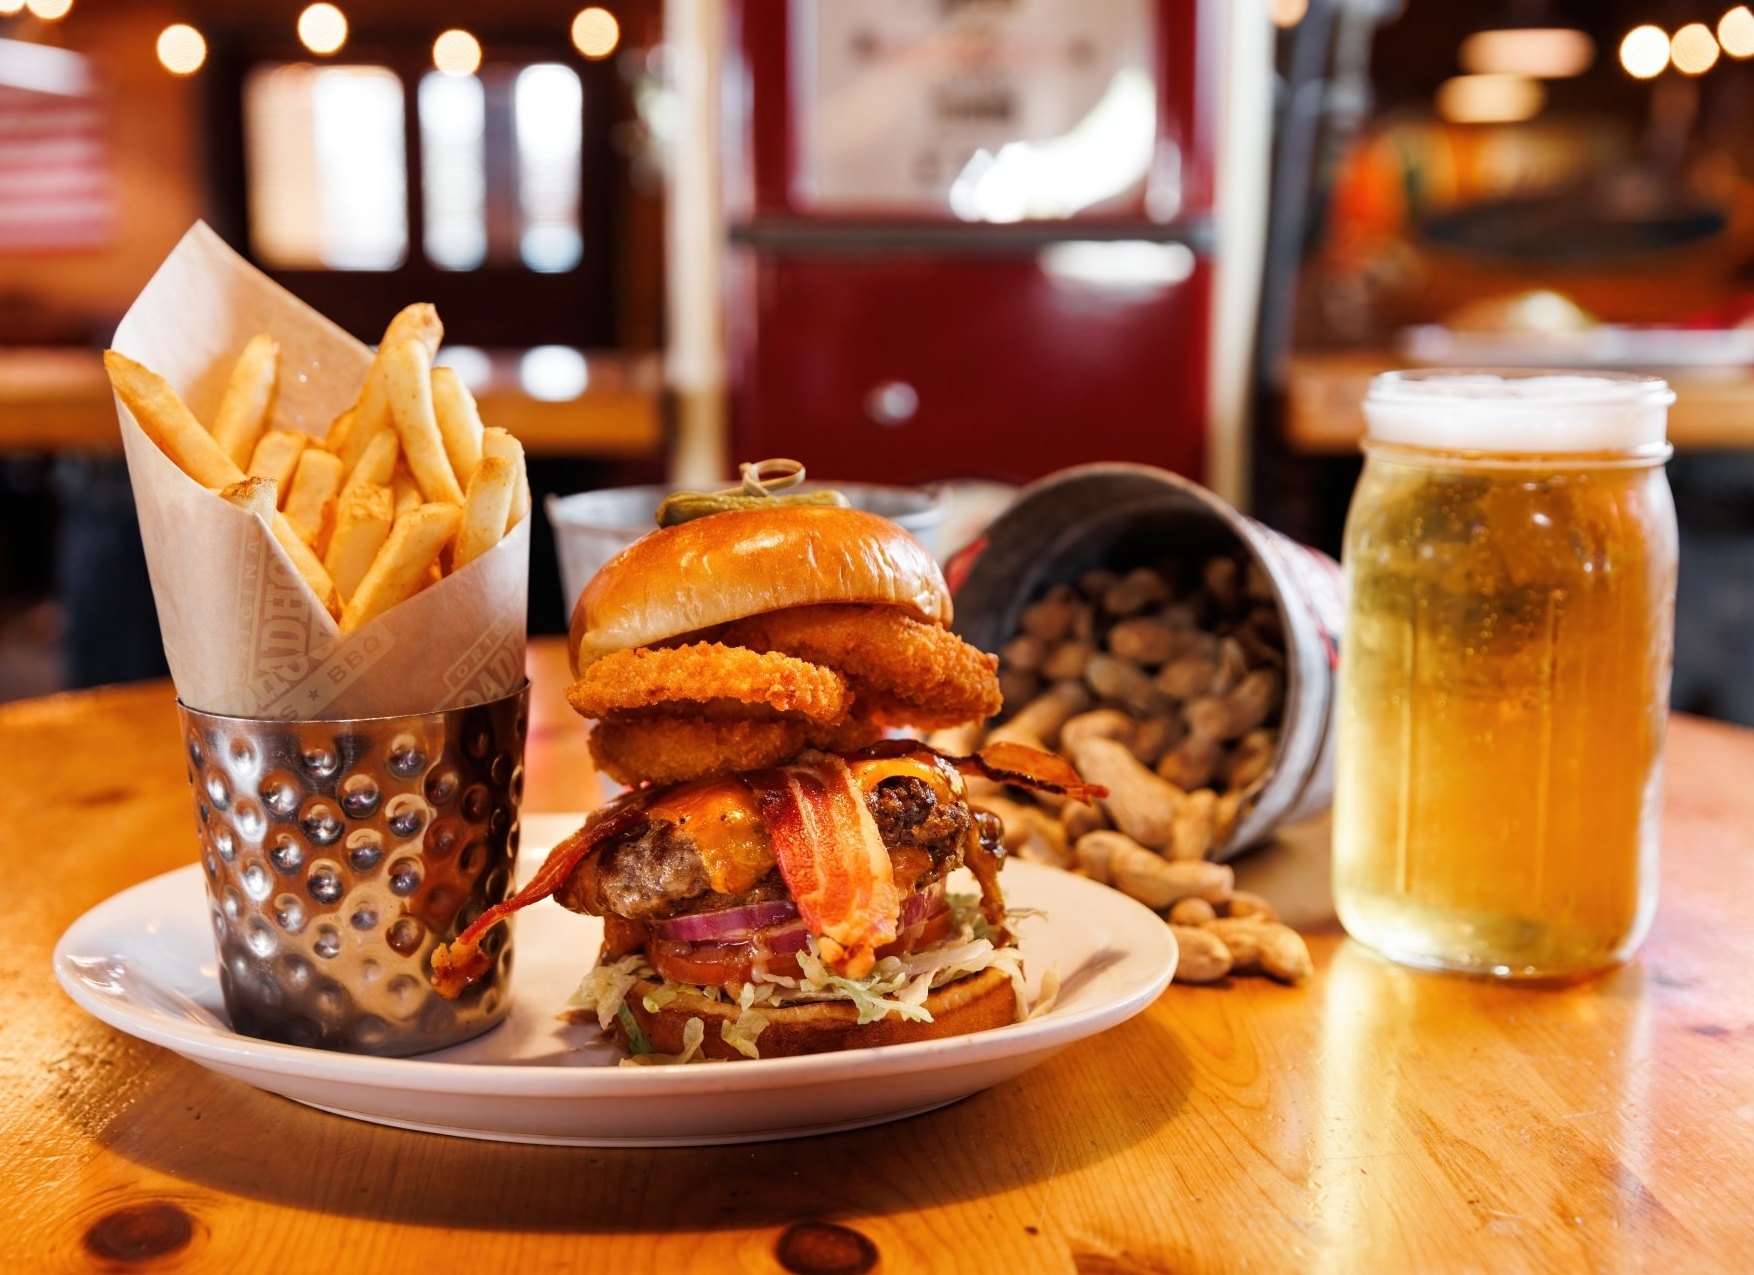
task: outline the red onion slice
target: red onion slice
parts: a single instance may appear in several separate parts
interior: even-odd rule
[[[715,943],[745,941],[756,931],[784,925],[797,920],[800,914],[797,905],[789,900],[775,900],[712,912],[678,917],[654,923],[652,929],[660,938],[695,943]],[[898,925],[899,929],[907,929],[933,917],[946,908],[944,884],[939,882],[910,895],[902,901]],[[776,953],[801,950],[802,940],[795,947],[778,947],[770,940],[768,946]],[[800,926],[796,932],[802,936],[807,932]]]
[[[910,895],[902,902],[898,925],[900,929],[908,929],[930,918],[947,907],[944,883],[940,881]]]
[[[797,905],[789,900],[774,900],[713,912],[679,917],[655,923],[652,928],[663,938],[691,942],[720,942],[746,939],[756,930],[787,923],[799,917]]]

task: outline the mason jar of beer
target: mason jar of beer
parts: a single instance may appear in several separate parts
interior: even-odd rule
[[[1668,387],[1661,379],[1621,375],[1423,371],[1379,375],[1366,398],[1365,465],[1347,517],[1343,559],[1350,597],[1341,670],[1334,824],[1334,891],[1339,918],[1353,938],[1402,963],[1510,978],[1569,978],[1626,960],[1646,935],[1655,907],[1661,763],[1672,659],[1678,530],[1665,472]]]

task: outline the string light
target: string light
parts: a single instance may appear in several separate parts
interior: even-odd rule
[[[0,16],[11,16],[19,13],[25,8],[25,0],[0,0]]]
[[[1660,74],[1668,64],[1670,53],[1670,40],[1662,28],[1652,25],[1642,25],[1630,31],[1622,40],[1619,50],[1620,63],[1629,75],[1639,79],[1650,79]]]
[[[1739,5],[1727,11],[1720,17],[1716,29],[1716,39],[1723,53],[1733,58],[1743,59],[1754,55],[1754,12],[1746,5]]]
[[[159,35],[156,46],[158,59],[166,69],[179,76],[191,75],[203,65],[207,50],[206,41],[199,31],[189,25],[179,23],[166,27]]]
[[[72,7],[73,0],[26,0],[26,6],[35,17],[45,21],[55,21],[65,17]]]
[[[1739,5],[1723,14],[1717,26],[1717,38],[1725,54],[1733,58],[1742,59],[1754,56],[1754,12],[1745,5]]]
[[[480,65],[482,58],[482,49],[478,40],[466,30],[450,29],[442,33],[435,41],[433,47],[433,59],[435,67],[444,74],[461,77],[473,75]]]
[[[1704,74],[1718,61],[1719,47],[1709,28],[1702,23],[1694,22],[1681,27],[1676,33],[1671,43],[1670,56],[1676,69],[1687,75],[1694,76]]]
[[[335,5],[327,3],[314,3],[305,8],[298,18],[297,31],[302,44],[311,52],[320,55],[330,55],[341,49],[348,37],[348,25],[345,15]]]
[[[593,60],[607,57],[617,46],[620,34],[619,24],[611,13],[600,7],[588,7],[578,12],[571,25],[571,36],[573,44],[582,55]]]

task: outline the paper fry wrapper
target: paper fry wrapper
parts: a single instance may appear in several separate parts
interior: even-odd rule
[[[156,447],[118,400],[121,431],[168,663],[179,698],[191,708],[212,714],[277,719],[335,719],[433,712],[497,699],[523,684],[531,518],[526,517],[493,549],[352,633],[343,635],[261,520],[202,487]],[[354,402],[372,358],[369,349],[249,265],[202,222],[190,229],[140,294],[116,331],[113,347],[163,376],[203,422],[212,422],[234,360],[252,336],[266,331],[280,343],[279,375],[267,425],[323,435],[334,418]]]

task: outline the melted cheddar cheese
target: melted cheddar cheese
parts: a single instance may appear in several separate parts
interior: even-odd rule
[[[920,780],[930,788],[939,802],[960,800],[963,794],[961,776],[929,755],[885,758],[849,759],[847,763],[855,781],[867,796],[886,780],[903,777]]]
[[[687,833],[698,849],[712,889],[719,894],[736,895],[747,891],[776,866],[763,821],[755,808],[752,791],[743,782],[733,779],[692,785],[670,792],[653,803],[646,811],[651,819],[671,822]]]

